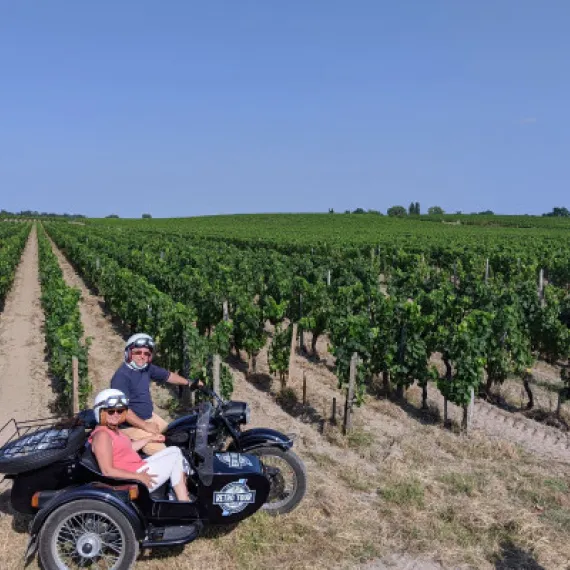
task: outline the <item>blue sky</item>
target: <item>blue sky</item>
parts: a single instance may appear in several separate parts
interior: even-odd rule
[[[29,210],[137,217],[146,212],[158,217],[247,212],[307,212],[361,208],[385,211],[392,205],[420,201],[423,210],[432,205],[467,212],[491,209],[498,213],[543,213],[555,206],[569,206],[570,152],[570,2],[513,0],[445,1],[228,0],[224,2],[100,0],[96,2],[0,0],[0,209]]]

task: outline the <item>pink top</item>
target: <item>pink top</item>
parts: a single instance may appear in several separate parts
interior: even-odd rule
[[[111,437],[113,452],[113,467],[132,472],[136,472],[144,463],[136,451],[133,450],[131,440],[119,430],[112,430],[105,426],[98,425],[93,431],[88,440],[91,444],[94,435],[98,432],[104,431]]]

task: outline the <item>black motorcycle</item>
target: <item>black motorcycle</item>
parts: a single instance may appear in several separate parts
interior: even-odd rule
[[[167,483],[152,492],[138,481],[119,480],[102,475],[87,440],[90,430],[96,426],[92,410],[84,411],[71,421],[35,420],[24,422],[9,421],[0,431],[0,438],[13,426],[14,431],[0,450],[0,473],[13,480],[10,503],[17,512],[33,515],[26,559],[37,551],[45,570],[86,567],[120,570],[132,567],[140,548],[180,545],[188,543],[198,537],[205,526],[217,524],[232,525],[263,509],[272,514],[288,513],[300,503],[306,490],[306,475],[304,465],[292,451],[293,439],[274,430],[261,428],[242,431],[242,426],[249,422],[249,408],[247,403],[221,400],[214,392],[206,390],[216,403],[202,402],[194,412],[171,423],[166,432],[166,444],[179,446],[189,465],[188,486],[191,502],[180,502],[172,498],[172,491]]]

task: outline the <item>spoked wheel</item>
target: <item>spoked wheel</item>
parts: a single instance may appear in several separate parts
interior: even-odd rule
[[[125,570],[132,567],[138,552],[138,543],[131,525],[123,514],[114,507],[95,500],[78,500],[60,507],[49,516],[41,531],[39,542],[39,555],[45,570],[58,570],[84,568],[107,570]]]
[[[262,509],[273,515],[289,513],[300,503],[306,492],[306,471],[304,465],[297,455],[291,451],[283,451],[279,448],[269,447],[261,447],[250,451],[250,453],[258,456],[265,468],[265,472],[270,481],[270,492],[267,500]]]

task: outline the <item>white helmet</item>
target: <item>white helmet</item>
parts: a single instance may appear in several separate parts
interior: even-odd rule
[[[154,339],[149,335],[145,333],[136,333],[127,340],[125,347],[124,359],[128,366],[136,370],[145,369],[152,360],[152,356],[155,346]],[[147,364],[140,368],[133,362],[131,352],[134,347],[139,348],[147,348],[152,352]]]
[[[123,392],[117,389],[109,388],[98,393],[94,400],[93,410],[97,423],[100,423],[100,411],[105,408],[111,408],[119,405],[128,407],[129,400],[128,399]]]

